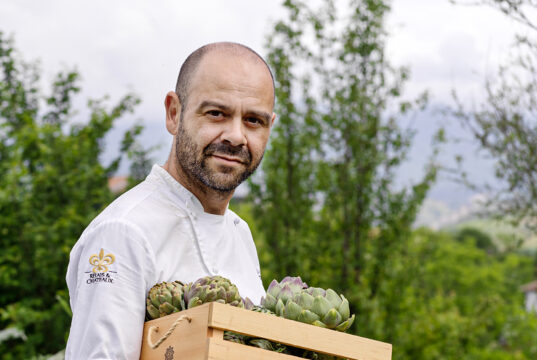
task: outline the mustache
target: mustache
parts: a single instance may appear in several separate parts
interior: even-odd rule
[[[214,154],[221,155],[226,155],[239,158],[242,162],[246,164],[250,164],[252,159],[251,158],[251,154],[246,147],[242,146],[236,147],[228,144],[222,143],[214,143],[208,145],[204,150],[204,155],[209,156]]]

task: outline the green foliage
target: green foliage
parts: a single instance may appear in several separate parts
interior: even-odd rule
[[[426,95],[411,102],[402,99],[403,85],[408,76],[407,69],[394,69],[384,57],[385,32],[383,26],[389,3],[384,1],[365,1],[351,1],[343,15],[339,16],[333,1],[325,1],[319,8],[313,8],[300,1],[284,1],[288,17],[276,24],[268,42],[268,61],[275,73],[277,119],[260,177],[250,183],[257,227],[263,231],[265,246],[270,247],[273,256],[263,265],[265,280],[300,274],[305,280],[323,287],[329,286],[350,291],[350,301],[355,304],[357,314],[367,313],[367,303],[375,298],[386,276],[386,264],[400,249],[403,240],[409,233],[417,211],[436,175],[436,166],[429,166],[422,180],[410,188],[396,189],[395,175],[411,144],[413,132],[399,126],[401,119],[426,104]]]
[[[534,30],[537,30],[537,24],[531,15],[531,11],[535,11],[537,8],[537,3],[533,0],[461,0],[449,0],[452,2],[457,4],[486,5],[497,9],[510,18]]]
[[[537,224],[534,220],[537,213],[537,188],[535,164],[537,160],[537,127],[535,120],[537,113],[537,36],[537,25],[532,15],[537,9],[537,3],[532,0],[483,0],[476,3],[494,7],[510,18],[524,24],[530,31],[516,37],[515,43],[509,51],[509,59],[500,66],[495,77],[485,81],[486,98],[479,104],[469,109],[455,96],[456,105],[453,113],[463,124],[486,156],[495,160],[495,177],[499,185],[470,183],[463,171],[463,179],[472,186],[491,195],[485,212],[498,218],[508,219],[515,224],[526,225],[533,230],[537,229]]]
[[[534,313],[526,313],[523,308],[524,299],[519,286],[532,280],[533,264],[531,256],[505,252],[502,256],[493,256],[484,249],[477,247],[475,241],[461,241],[451,234],[418,228],[402,240],[401,250],[391,256],[389,262],[385,263],[385,278],[375,297],[369,300],[364,292],[351,294],[352,288],[341,289],[341,293],[361,299],[364,310],[357,319],[358,323],[355,334],[393,343],[393,360],[466,359],[534,359],[537,355],[537,333],[535,329],[537,318]],[[258,249],[261,262],[270,257],[271,250],[264,241],[259,241]],[[242,204],[235,209],[243,216],[252,218],[252,210],[248,204]],[[337,277],[337,273],[324,268],[327,276]],[[337,282],[326,281],[327,287],[335,287]],[[262,235],[263,231],[256,227],[257,235]],[[380,236],[378,232],[369,235],[373,237]]]
[[[458,241],[445,234],[422,229],[415,232],[407,243],[406,254],[401,256],[394,273],[380,300],[379,308],[390,310],[378,316],[379,321],[390,321],[385,329],[393,329],[394,359],[488,359],[492,358],[515,359],[533,359],[536,351],[527,346],[529,339],[537,340],[537,333],[525,333],[535,322],[535,317],[525,316],[522,309],[523,297],[518,289],[521,284],[531,279],[531,257],[510,254],[503,259],[492,257],[483,250],[470,243]],[[519,320],[516,330],[512,324]]]
[[[310,78],[307,74],[299,78],[292,72],[296,66],[295,59],[308,57],[307,52],[300,44],[297,36],[301,31],[297,23],[292,26],[280,21],[275,28],[275,33],[269,40],[268,63],[273,67],[275,82],[277,123],[271,136],[270,145],[263,162],[263,176],[258,181],[250,181],[250,190],[257,206],[254,207],[255,216],[261,220],[259,224],[266,235],[267,245],[272,249],[273,255],[269,263],[274,264],[262,270],[269,277],[277,277],[286,273],[291,274],[296,273],[300,268],[300,264],[308,252],[308,248],[294,240],[311,237],[313,218],[312,207],[315,201],[313,190],[315,186],[315,157],[320,145],[319,139],[320,123],[318,115],[315,111],[316,101],[309,93]],[[292,17],[301,16],[290,3],[285,3]],[[303,105],[295,103],[296,91],[303,101]]]
[[[463,242],[474,242],[477,247],[486,251],[489,253],[496,253],[497,249],[493,242],[491,237],[487,234],[475,228],[466,227],[459,230],[455,236],[458,241]]]
[[[516,246],[495,249],[489,235],[467,228],[455,235],[423,229],[411,230],[415,215],[436,175],[435,165],[427,168],[423,179],[409,188],[396,187],[395,175],[412,141],[412,133],[400,127],[400,120],[426,103],[426,96],[411,102],[401,98],[408,71],[391,67],[384,54],[384,23],[390,2],[377,0],[351,1],[345,12],[338,12],[333,1],[326,0],[316,10],[297,0],[284,1],[289,17],[277,23],[268,41],[268,60],[275,73],[278,118],[260,174],[251,181],[251,201],[231,203],[231,207],[248,222],[257,244],[264,283],[288,275],[300,275],[311,285],[333,288],[347,296],[356,315],[354,333],[394,344],[393,360],[446,359],[537,359],[537,316],[523,312],[523,296],[518,287],[534,279],[537,257],[515,253]],[[0,343],[0,352],[5,359],[43,358],[40,354],[58,353],[65,345],[71,315],[64,280],[70,249],[86,225],[114,196],[107,190],[107,179],[117,169],[124,154],[133,160],[131,185],[142,179],[149,167],[148,153],[135,142],[142,129],[138,124],[125,133],[119,157],[105,168],[99,161],[104,137],[118,118],[131,111],[139,100],[130,94],[110,108],[105,99],[89,102],[89,120],[83,124],[71,124],[72,98],[78,91],[78,73],[70,71],[57,75],[50,96],[44,97],[37,86],[39,73],[35,66],[19,61],[10,42],[0,33],[0,240],[0,328],[24,329],[25,336],[17,336]],[[491,128],[503,124],[488,122]],[[444,141],[442,132],[435,141]]]
[[[534,267],[530,256],[513,253],[514,248],[505,248],[499,255],[490,237],[478,231],[464,229],[456,236],[424,230],[412,231],[415,215],[435,178],[437,168],[433,165],[428,166],[422,180],[406,189],[395,185],[396,170],[405,159],[414,134],[400,126],[401,119],[426,105],[426,95],[410,102],[402,99],[403,85],[409,74],[406,70],[392,68],[384,56],[384,20],[389,8],[389,1],[351,1],[344,11],[337,12],[334,1],[324,1],[317,9],[304,2],[288,0],[283,3],[287,11],[287,19],[277,22],[268,40],[268,60],[275,73],[277,119],[260,175],[251,181],[251,204],[243,203],[235,210],[249,219],[257,242],[264,282],[299,275],[311,285],[334,288],[347,296],[357,317],[353,331],[359,335],[393,343],[395,359],[535,359],[532,342],[537,340],[537,334],[519,332],[533,329],[534,318],[523,314],[523,296],[519,289],[520,285],[531,280]],[[441,131],[433,140],[433,145],[446,141]],[[430,152],[433,159],[438,149],[434,146]]]
[[[103,150],[103,139],[118,118],[131,111],[139,101],[134,95],[126,95],[113,108],[106,105],[105,99],[89,101],[89,118],[86,124],[70,124],[73,96],[79,91],[77,71],[68,71],[58,74],[52,85],[51,96],[43,96],[38,88],[39,72],[35,65],[18,60],[11,41],[0,32],[0,200],[0,328],[14,327],[24,331],[28,340],[11,339],[0,344],[0,352],[4,359],[22,359],[46,353],[55,353],[64,348],[70,324],[70,314],[65,279],[70,250],[85,227],[113,198],[107,186],[108,179],[118,168],[122,154],[106,168],[100,163],[99,158]],[[141,128],[135,128],[127,133],[121,150],[123,154],[130,151]]]

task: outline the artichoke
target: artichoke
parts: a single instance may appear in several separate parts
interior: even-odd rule
[[[220,276],[208,276],[195,281],[194,283],[185,285],[183,289],[184,295],[184,303],[187,309],[206,303],[216,301],[216,302],[225,303],[242,308],[244,305],[243,301],[236,286],[227,279]]]
[[[241,344],[246,344],[246,342],[248,338],[248,336],[236,333],[229,331],[225,331],[223,337],[223,339],[229,341]]]
[[[247,310],[252,310],[257,306],[247,297],[246,296],[243,300],[244,308]]]
[[[276,343],[265,339],[257,338],[252,338],[247,341],[247,344],[251,346],[256,347],[263,349],[280,353],[287,353],[287,348],[286,346],[279,343]]]
[[[292,277],[286,276],[279,284],[275,279],[271,282],[267,290],[266,296],[261,300],[261,306],[273,312],[276,312],[276,306],[279,300],[280,300],[285,304],[303,290],[308,288],[307,284],[302,281],[300,277]]]
[[[340,331],[346,331],[353,323],[355,315],[350,316],[349,302],[343,295],[339,295],[331,289],[325,289],[311,287],[298,293],[292,299],[288,299],[286,303],[280,298],[277,302],[275,312],[278,316],[326,328],[333,329]]]
[[[154,319],[180,311],[184,309],[183,290],[183,284],[177,280],[173,282],[164,282],[157,284],[150,289],[146,302],[146,318],[149,320]]]
[[[266,339],[256,338],[245,335],[240,334],[229,331],[225,331],[223,337],[224,340],[234,342],[240,344],[247,345],[260,348],[267,350],[276,352],[285,353],[287,349],[286,346],[279,343],[272,342]]]
[[[270,310],[260,306],[254,306],[253,308],[249,309],[255,312],[263,313],[267,314],[276,315],[275,313]]]

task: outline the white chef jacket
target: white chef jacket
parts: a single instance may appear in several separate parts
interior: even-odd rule
[[[191,282],[208,275],[218,275],[228,278],[237,286],[242,297],[248,297],[256,304],[265,293],[261,280],[258,257],[248,225],[228,208],[223,216],[205,213],[201,204],[195,196],[182,186],[162,167],[154,165],[151,172],[143,182],[118,198],[93,220],[72,249],[66,277],[73,316],[66,352],[66,360],[113,359],[139,359],[146,303],[146,296],[150,288],[159,282],[179,280],[183,282]]]

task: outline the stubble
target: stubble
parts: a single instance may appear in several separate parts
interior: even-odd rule
[[[253,173],[261,162],[263,154],[257,162],[253,162],[251,154],[245,146],[236,147],[223,143],[212,143],[201,149],[194,141],[191,136],[187,133],[181,116],[175,141],[176,143],[175,149],[178,166],[183,173],[194,186],[199,187],[204,191],[208,189],[215,191],[223,195],[230,193]],[[243,165],[243,169],[237,172],[236,168],[220,165],[217,170],[211,168],[208,164],[208,160],[213,154],[226,155],[241,159]]]

